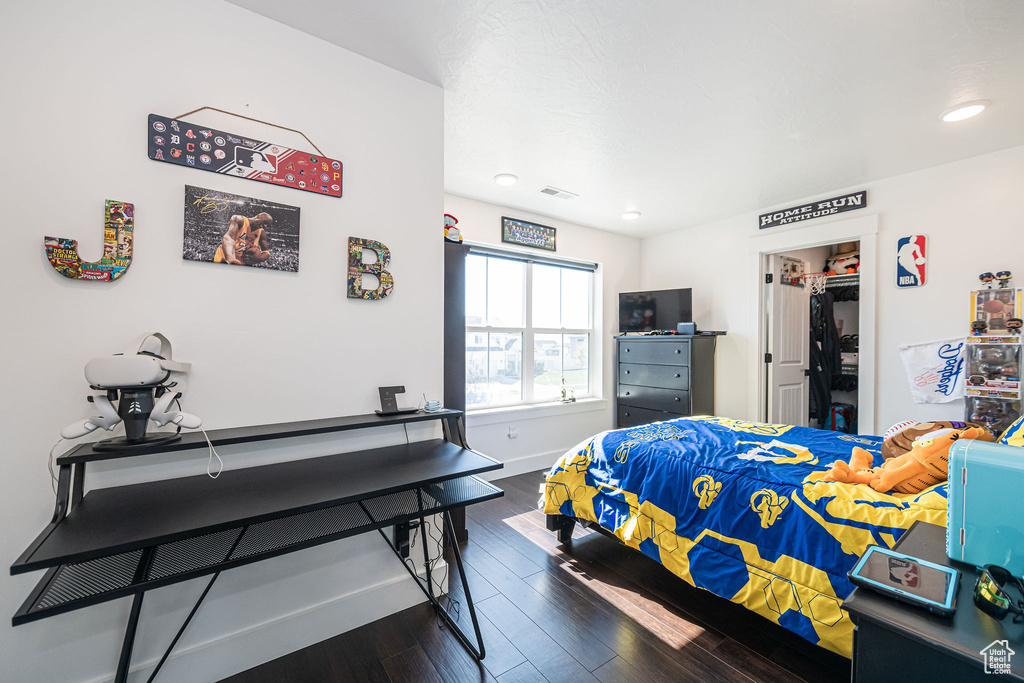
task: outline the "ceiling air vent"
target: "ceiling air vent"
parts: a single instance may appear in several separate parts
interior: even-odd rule
[[[544,188],[540,191],[541,193],[568,200],[578,197],[579,195],[563,190],[549,186]]]

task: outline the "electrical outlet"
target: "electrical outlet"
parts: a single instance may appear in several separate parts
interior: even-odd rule
[[[516,439],[518,436],[518,431],[516,426],[509,426],[508,431],[508,439]]]

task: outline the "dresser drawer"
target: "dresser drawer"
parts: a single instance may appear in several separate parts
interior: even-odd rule
[[[686,390],[690,388],[688,367],[658,365],[648,364],[620,363],[618,379],[620,384],[631,384],[680,390]]]
[[[620,340],[618,347],[618,363],[646,363],[676,365],[689,365],[690,359],[690,341],[667,341],[655,340],[633,341]]]
[[[617,412],[616,428],[626,428],[682,417],[682,415],[629,406],[625,406],[619,405]]]
[[[690,391],[656,388],[627,384],[620,384],[618,388],[618,400],[620,404],[687,415],[690,413]]]

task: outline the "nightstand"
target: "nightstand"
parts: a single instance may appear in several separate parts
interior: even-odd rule
[[[957,609],[953,618],[943,618],[922,609],[903,604],[874,591],[857,587],[842,604],[856,625],[854,633],[852,678],[853,682],[895,680],[901,683],[949,681],[1024,681],[1024,624],[1013,624],[1010,614],[1001,621],[982,613],[973,603],[973,588],[979,572],[972,566],[951,560],[945,554],[945,528],[917,521],[893,549],[911,556],[958,569],[961,574],[957,597]],[[997,650],[1006,648],[1013,652],[1010,656],[1010,673],[996,676],[985,674],[986,657],[982,652],[991,646]],[[1010,588],[1011,594],[1016,596],[1016,589]]]

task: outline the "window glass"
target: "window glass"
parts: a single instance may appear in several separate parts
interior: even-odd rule
[[[561,400],[562,358],[562,334],[534,334],[534,397],[539,401]]]
[[[486,404],[486,393],[488,381],[488,332],[467,331],[466,340],[466,400],[467,406],[478,406]]]
[[[566,334],[561,336],[563,341],[562,353],[563,361],[563,374],[567,387],[573,389],[577,395],[585,395],[590,393],[589,378],[589,348],[590,334]]]
[[[561,300],[560,268],[535,264],[533,268],[532,311],[532,323],[535,328],[558,328],[562,327],[560,310]]]
[[[490,404],[508,404],[522,401],[522,335],[518,333],[494,333],[469,331],[467,336],[466,399],[467,407],[478,407]]]
[[[568,329],[579,329],[590,328],[591,296],[592,283],[593,277],[591,273],[577,270],[561,269],[561,309],[562,313],[560,327]]]
[[[488,256],[468,255],[466,262],[466,388],[467,408],[559,401],[591,396],[590,345],[592,341],[593,273]],[[526,291],[533,293],[526,301]]]
[[[466,325],[482,325],[486,319],[487,265],[488,259],[480,256],[468,255],[465,262],[466,282]]]
[[[487,311],[487,325],[493,327],[523,327],[524,320],[525,263],[502,259],[488,258],[486,291]],[[467,290],[470,285],[467,279]]]

